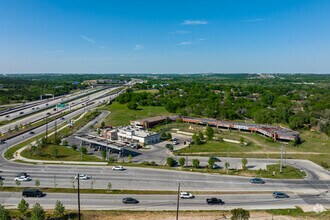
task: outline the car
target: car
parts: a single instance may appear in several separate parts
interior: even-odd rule
[[[5,179],[1,176],[0,175],[0,180],[4,180]]]
[[[192,194],[188,192],[180,192],[180,198],[183,199],[192,199],[196,197]]]
[[[210,159],[211,159],[215,162],[220,162],[222,161],[218,158],[214,156],[211,156]]]
[[[175,138],[170,139],[173,141],[178,141],[178,139],[174,137]]]
[[[20,114],[24,114],[24,112],[20,112]]]
[[[289,195],[285,194],[287,193],[279,192],[276,191],[272,193],[273,197],[276,198],[289,198]]]
[[[64,116],[63,118],[62,116],[61,120],[65,120]]]
[[[11,116],[9,115],[4,116],[7,118],[8,118]]]
[[[45,194],[41,192],[41,191],[37,189],[35,189],[31,188],[33,189],[26,188],[28,189],[24,189],[22,193],[22,196],[25,197],[39,197],[37,198],[45,196]]]
[[[46,115],[51,115],[51,113],[49,112],[47,112]]]
[[[260,178],[254,178],[250,180],[251,183],[256,184],[263,184],[266,182]]]
[[[35,134],[35,132],[34,131],[30,131],[29,134]]]
[[[7,142],[4,140],[0,140],[0,144],[5,144]]]
[[[20,176],[26,177],[30,176],[25,172],[19,172],[21,173],[17,173],[16,177],[22,177]]]
[[[35,108],[32,108],[33,111]]]
[[[219,165],[215,163],[216,164],[213,164],[212,168],[215,169],[219,169],[221,167]]]
[[[123,166],[118,165],[113,167],[112,166],[112,170],[119,171],[123,171],[124,170]]]
[[[79,180],[86,180],[90,179],[90,177],[84,174],[79,174]],[[78,175],[77,175],[73,178],[78,179]]]
[[[125,197],[127,198],[123,198],[122,202],[125,204],[137,204],[140,202],[138,200],[130,197]]]
[[[26,182],[32,180],[28,177],[22,176],[18,177],[17,177],[13,180],[16,181],[21,181]]]
[[[222,200],[214,197],[211,198],[207,198],[206,200],[207,204],[212,205],[216,204],[223,205],[226,203]]]

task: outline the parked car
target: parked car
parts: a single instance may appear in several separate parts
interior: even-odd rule
[[[276,198],[289,198],[289,195],[285,194],[287,193],[280,192],[276,192],[276,191],[272,193],[273,197]]]
[[[29,189],[24,189],[22,193],[22,196],[25,197],[42,197],[46,195],[39,190],[37,189],[31,189],[27,188]]]
[[[174,137],[175,138],[170,139],[173,141],[178,141],[178,139]]]
[[[17,177],[13,180],[16,181],[21,181],[26,182],[32,180],[28,177],[22,176],[18,177]]]
[[[173,141],[173,145],[178,145],[180,143],[177,141]]]
[[[251,183],[256,184],[263,184],[266,182],[260,178],[254,178],[250,180]]]
[[[212,198],[207,198],[206,200],[207,204],[212,205],[216,204],[223,205],[226,203],[222,200],[214,197]]]
[[[119,171],[123,171],[124,170],[123,166],[118,165],[113,167],[112,166],[112,170]]]
[[[90,179],[90,177],[84,174],[79,174],[79,180],[86,180]],[[77,175],[73,178],[78,179],[78,175]]]
[[[138,200],[130,197],[125,197],[127,198],[123,198],[122,202],[125,204],[137,204],[140,202]]]
[[[188,192],[180,192],[180,198],[183,199],[192,199],[196,197],[192,194]]]
[[[22,177],[20,176],[26,177],[30,176],[25,172],[19,172],[21,173],[17,173],[16,177]]]

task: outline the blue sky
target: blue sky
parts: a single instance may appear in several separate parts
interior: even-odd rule
[[[53,72],[66,73],[199,73],[203,72],[236,73],[245,72],[290,73],[294,72],[313,73],[330,73],[330,1],[323,0],[184,0],[42,0],[0,0],[0,73],[34,73]]]

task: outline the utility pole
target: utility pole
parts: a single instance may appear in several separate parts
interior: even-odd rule
[[[46,137],[45,137],[47,141],[48,135],[48,115],[46,118]]]
[[[81,220],[80,209],[80,187],[79,176],[79,172],[77,177],[79,178],[77,178],[78,182],[77,186],[78,184],[78,219]]]
[[[179,208],[180,194],[180,184],[179,182],[178,187],[177,202],[177,209],[176,216],[176,220],[178,220],[179,214]]]
[[[56,143],[57,135],[57,119],[55,119],[54,124],[55,129],[54,136],[54,140]]]
[[[283,159],[283,151],[284,147],[282,145],[280,148],[281,153],[280,164],[280,173],[282,173]]]

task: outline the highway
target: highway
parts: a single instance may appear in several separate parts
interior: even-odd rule
[[[69,103],[69,106],[68,106],[64,108],[53,108],[36,113],[15,121],[9,124],[1,126],[0,129],[0,133],[6,133],[9,129],[13,129],[17,124],[17,126],[27,124],[30,122],[33,122],[39,120],[48,116],[52,117],[60,112],[65,112],[79,108],[83,107],[87,104],[85,103],[92,102],[88,100],[96,100],[100,97],[104,96],[106,94],[118,88],[110,88],[112,89],[107,89],[97,92],[86,97],[83,97]],[[102,102],[109,101],[104,98],[105,99],[99,100],[98,101],[98,102]]]
[[[230,210],[239,207],[247,209],[270,209],[275,206],[279,208],[295,208],[295,206],[303,206],[308,204],[305,200],[298,195],[294,194],[289,194],[290,198],[284,199],[274,199],[271,194],[234,194],[214,195],[198,195],[193,199],[179,199],[180,210]],[[161,210],[176,210],[177,199],[177,195],[143,195],[97,194],[81,194],[81,209],[90,210],[133,210],[131,211],[146,210],[152,211]],[[72,194],[68,193],[64,194],[58,193],[47,193],[46,197],[38,198],[26,198],[27,202],[32,206],[37,202],[47,209],[53,209],[57,200],[61,201],[67,209],[77,209],[77,194]],[[11,193],[9,192],[0,192],[0,203],[9,208],[16,208],[19,201],[23,198],[20,192]],[[206,199],[212,197],[220,198],[226,203],[223,205],[210,205],[206,204]],[[139,204],[123,204],[121,200],[125,197],[132,197],[138,200]],[[311,194],[309,197],[313,197]]]

